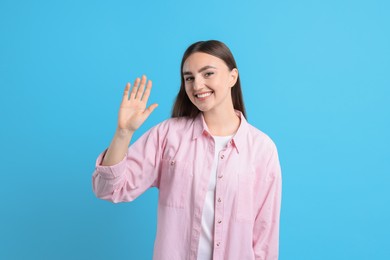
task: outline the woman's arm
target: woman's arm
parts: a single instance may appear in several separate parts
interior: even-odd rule
[[[121,129],[117,128],[117,129],[114,136],[101,164],[103,166],[111,166],[116,164],[120,162],[124,157],[127,151],[134,132],[125,129]]]
[[[141,194],[148,188],[156,183],[159,164],[159,138],[157,129],[150,130],[129,147],[130,142],[134,132],[138,129],[156,107],[157,103],[146,108],[147,101],[150,94],[152,84],[150,80],[145,88],[146,78],[144,75],[141,80],[137,78],[131,91],[129,97],[130,83],[126,85],[118,116],[118,126],[113,139],[108,149],[101,153],[96,161],[95,168],[92,179],[93,190],[97,197],[114,202],[131,201]]]
[[[262,204],[257,213],[254,226],[253,246],[256,260],[258,259],[267,260],[277,260],[279,252],[279,233],[281,200],[282,182],[281,170],[276,147],[272,144],[271,156],[266,168],[266,175],[262,183],[262,187],[263,191],[260,200]]]
[[[164,148],[163,144],[165,135],[167,130],[160,124],[147,131],[130,146],[120,162],[114,165],[108,166],[103,166],[102,162],[108,150],[106,150],[99,155],[96,161],[95,170],[92,177],[93,191],[97,197],[106,200],[116,203],[132,201],[142,194],[149,188],[154,186],[158,187],[162,153]]]
[[[131,91],[129,97],[130,83],[127,83],[123,96],[118,115],[118,124],[116,132],[110,145],[104,157],[102,164],[104,166],[114,165],[120,162],[124,157],[126,153],[132,137],[134,133],[144,122],[157,106],[157,104],[153,104],[146,109],[146,106],[152,86],[152,82],[149,80],[145,90],[146,76],[142,76],[142,79],[137,78]]]

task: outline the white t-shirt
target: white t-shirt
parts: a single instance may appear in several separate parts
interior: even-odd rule
[[[209,182],[208,190],[206,195],[205,202],[202,214],[202,229],[199,242],[198,255],[197,260],[212,260],[213,254],[213,244],[214,222],[214,218],[215,192],[217,172],[217,168],[219,157],[219,152],[224,149],[230,140],[234,136],[232,135],[230,136],[213,136],[215,144],[215,150],[214,159],[211,171],[211,176]]]

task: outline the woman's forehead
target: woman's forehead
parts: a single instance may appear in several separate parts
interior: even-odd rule
[[[196,52],[196,53],[191,54],[185,61],[183,65],[183,71],[190,71],[205,67],[206,66],[210,66],[216,68],[227,67],[223,60],[215,56],[205,53],[200,52]]]

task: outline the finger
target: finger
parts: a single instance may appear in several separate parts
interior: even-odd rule
[[[143,100],[146,104],[148,100],[148,98],[149,98],[152,86],[152,82],[153,81],[149,80],[146,87],[144,94],[142,98],[142,102]]]
[[[123,97],[122,101],[126,101],[128,100],[128,96],[130,87],[130,83],[128,82],[125,87],[124,94],[123,92]]]
[[[158,104],[154,103],[155,104],[150,105],[145,111],[144,113],[146,117],[147,118],[155,109],[156,108],[158,107]]]
[[[146,81],[146,77],[144,74],[141,79],[140,85],[137,91],[136,97],[135,98],[141,99],[143,94]]]
[[[130,94],[130,99],[131,99],[135,98],[138,88],[140,80],[141,79],[137,78],[136,79],[134,82],[133,87]]]

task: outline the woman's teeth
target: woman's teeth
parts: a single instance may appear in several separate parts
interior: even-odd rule
[[[209,96],[213,93],[211,92],[207,92],[209,93],[197,94],[196,97],[200,98],[204,98]]]

